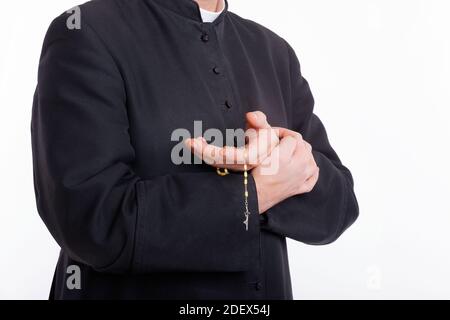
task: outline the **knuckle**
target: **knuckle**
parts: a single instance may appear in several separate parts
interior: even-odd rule
[[[296,142],[296,139],[294,137],[290,136],[286,136],[285,139],[287,141],[292,142]]]
[[[286,136],[288,137],[284,138],[286,142],[289,146],[294,146],[297,144],[297,140],[294,137],[290,136]]]
[[[304,140],[305,145],[308,150],[312,150],[312,148],[311,144],[305,141]]]

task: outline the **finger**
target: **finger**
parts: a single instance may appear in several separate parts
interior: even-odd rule
[[[305,170],[305,174],[308,179],[313,176],[318,168],[318,167],[314,159],[312,158],[307,162]]]
[[[259,157],[257,153],[249,150],[249,145],[242,148],[228,147],[223,148],[221,152],[222,152],[225,164],[231,164],[241,166],[243,169],[243,165],[246,164],[250,166],[254,166],[258,164],[258,159]],[[251,146],[257,145],[257,143],[252,143]]]
[[[294,158],[301,158],[307,155],[307,151],[308,153],[307,148],[303,140],[296,140],[296,149],[293,155]]]
[[[257,129],[270,129],[271,127],[268,122],[266,116],[263,112],[259,111],[254,111],[256,112],[250,112],[246,114],[247,122],[248,126]]]
[[[227,146],[222,148],[207,143],[203,137],[187,140],[187,143],[191,148],[194,154],[202,159],[206,163],[213,166],[231,169],[243,170],[243,165],[247,164],[249,168],[259,165],[272,151],[276,144],[269,139],[268,134],[270,134],[269,130],[267,130],[267,136],[264,129],[252,138],[250,139],[249,144],[242,148],[231,147]]]
[[[251,128],[247,128],[245,132],[245,139],[246,143],[250,142],[251,140],[259,138],[258,137],[258,133],[260,129]]]
[[[306,150],[311,153],[313,149],[312,148],[311,144],[307,143],[309,142],[303,141],[305,146]]]
[[[203,144],[201,140],[195,138],[193,139],[188,139],[186,140],[186,144],[190,149],[192,153],[201,159],[202,159],[202,146]]]
[[[184,142],[186,146],[190,149],[192,149],[193,145],[192,139],[190,137],[188,140],[187,138]]]
[[[275,127],[272,129],[274,129],[279,138],[280,139],[284,138],[288,136],[291,136],[299,140],[303,140],[303,139],[302,135],[298,132],[285,128],[279,127]]]
[[[271,129],[258,129],[257,134],[252,136],[248,140],[246,147],[247,155],[247,163],[257,165],[262,162],[265,158],[269,156],[275,147],[279,144],[279,140],[276,136]],[[238,154],[238,159],[241,160],[243,159],[243,154],[244,150],[240,150],[241,154]],[[242,161],[239,163],[243,163]]]
[[[301,188],[301,193],[307,193],[311,192],[317,183],[319,178],[320,171],[319,167],[316,167],[312,176],[305,181]]]
[[[291,158],[296,150],[297,149],[297,145],[298,143],[296,139],[291,136],[286,136],[288,137],[283,138],[278,146],[280,154],[280,157]]]
[[[244,157],[245,155],[244,148],[240,148],[226,146],[226,147],[222,148],[221,152],[224,160],[224,164],[227,165],[243,165],[244,163]]]
[[[201,159],[206,163],[211,165],[217,163],[223,162],[224,161],[220,158],[221,154],[221,148],[207,143],[206,140],[200,137],[195,139],[190,139],[190,143],[192,151],[195,155]]]
[[[226,168],[231,170],[240,171],[244,171],[244,157],[245,153],[242,148],[238,148],[226,146],[222,148],[207,143],[204,138],[199,138],[195,139],[191,139],[187,144],[192,146],[191,148],[193,152],[196,156],[200,158],[206,163],[217,168]]]
[[[201,140],[195,139],[187,139],[186,141],[186,145],[190,148],[191,152],[197,157],[203,161],[203,144]]]
[[[195,139],[190,138],[185,140],[185,144],[191,151],[197,155],[200,154],[201,156],[201,152],[202,142],[196,139]]]

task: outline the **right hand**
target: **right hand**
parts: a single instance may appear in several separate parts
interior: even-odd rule
[[[287,129],[278,128],[281,140],[279,145],[274,149],[269,157],[265,159],[263,163],[252,171],[252,174],[256,184],[258,196],[259,212],[261,214],[265,212],[277,204],[293,196],[305,193],[311,192],[318,181],[319,175],[319,170],[313,157],[311,145],[302,138],[301,134]],[[269,173],[267,168],[271,168]]]

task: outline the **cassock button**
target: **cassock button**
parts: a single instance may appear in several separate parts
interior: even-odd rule
[[[255,285],[255,289],[258,291],[260,291],[262,288],[262,284],[259,282],[258,281]]]
[[[201,40],[204,42],[208,42],[209,40],[209,35],[207,33],[203,33],[201,37]]]
[[[225,102],[225,106],[229,109],[231,109],[233,107],[231,102],[227,100]]]
[[[221,71],[219,67],[215,67],[214,66],[213,71],[216,75],[220,75],[221,73]]]

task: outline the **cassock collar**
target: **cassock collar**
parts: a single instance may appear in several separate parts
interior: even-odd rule
[[[202,22],[201,14],[200,13],[200,9],[196,1],[190,0],[146,0],[148,1],[152,1],[178,14],[190,19],[194,20],[198,22]],[[225,0],[225,7],[223,11],[217,19],[212,23],[215,24],[219,23],[228,12],[228,2],[229,1]]]

